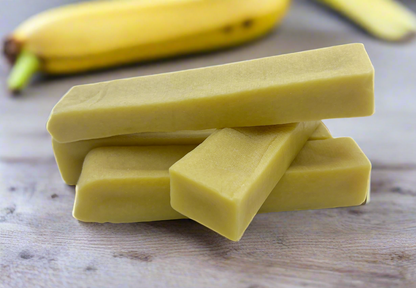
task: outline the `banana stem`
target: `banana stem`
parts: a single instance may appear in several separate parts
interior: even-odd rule
[[[21,91],[28,83],[32,75],[39,70],[40,66],[40,61],[37,56],[30,52],[25,50],[23,50],[18,56],[15,64],[12,69],[8,79],[8,87],[11,91],[15,93]]]

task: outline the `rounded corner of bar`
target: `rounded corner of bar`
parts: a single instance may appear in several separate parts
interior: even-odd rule
[[[235,242],[239,242],[241,239],[243,235],[236,237],[229,237],[223,236],[225,237],[229,240]]]
[[[60,172],[61,179],[66,185],[71,186],[73,187],[77,185],[78,179],[77,180],[73,179],[74,178],[68,175],[71,173],[64,172],[59,165],[60,164],[57,164]]]
[[[86,223],[91,222],[89,221],[88,221],[86,217],[82,217],[85,216],[81,214],[84,214],[78,211],[80,210],[76,204],[76,202],[75,201],[74,206],[72,212],[72,217],[78,221]]]
[[[60,142],[58,141],[57,141],[52,132],[53,132],[52,123],[52,116],[50,116],[46,123],[46,127],[45,127],[49,134],[51,135],[53,141],[54,139],[56,142]]]
[[[369,203],[369,194],[368,190],[369,192],[368,188],[366,191],[365,189],[365,193],[358,195],[357,199],[354,205],[356,206],[360,206],[365,205]]]
[[[73,171],[66,166],[65,163],[59,156],[55,155],[55,161],[58,167],[58,169],[60,173],[61,178],[64,183],[69,186],[73,186],[77,185],[77,184],[79,177],[75,176],[74,175]]]
[[[56,126],[56,121],[52,115],[51,115],[46,124],[46,129],[51,136],[52,138],[52,143],[56,142],[56,143],[60,144],[66,142],[63,140],[66,140],[60,137],[63,135],[59,135],[62,133],[56,132],[60,130]]]
[[[360,204],[360,206],[364,206],[369,204],[370,200],[369,197],[366,197],[364,201]]]
[[[179,174],[176,170],[175,168],[176,168],[175,166],[177,162],[174,164],[170,167],[169,167],[168,171],[170,175],[170,176],[175,175],[175,176]]]
[[[371,189],[370,184],[368,190],[368,191],[364,202],[360,205],[364,205],[362,206],[367,205],[371,202],[370,198],[371,199],[370,195],[371,193]]]
[[[370,95],[366,96],[366,100],[365,101],[362,105],[362,110],[361,108],[362,114],[362,116],[366,117],[374,115],[376,111],[375,110],[375,97],[374,93],[370,93]]]
[[[105,222],[96,221],[89,219],[87,218],[89,217],[84,217],[81,215],[77,215],[80,213],[78,213],[73,210],[73,211],[72,215],[74,219],[75,219],[79,222],[84,223],[107,223]]]
[[[243,231],[239,230],[234,230],[233,233],[226,236],[227,235],[222,235],[225,237],[230,240],[234,242],[239,242],[242,238],[244,235],[246,231],[247,227]]]
[[[89,189],[90,183],[86,183],[81,185],[76,185],[75,190],[75,198],[73,207],[72,212],[72,216],[77,220],[83,222],[97,222],[92,220],[91,220],[88,211],[90,211],[90,209],[85,209],[88,207],[84,204],[90,200],[85,195]]]
[[[375,107],[373,107],[366,116],[373,116],[375,113],[376,112]]]
[[[72,211],[72,217],[78,221],[84,222],[82,219],[82,217],[79,217],[78,214],[77,209],[74,208]]]

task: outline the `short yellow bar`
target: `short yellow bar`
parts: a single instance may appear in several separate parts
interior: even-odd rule
[[[192,150],[195,146],[128,147],[106,147],[93,149],[87,156],[77,189],[73,214],[79,221],[104,223],[105,222],[120,223],[180,219],[185,217],[171,208],[170,203],[169,175],[168,171],[169,167]],[[338,138],[318,141],[308,141],[285,174],[273,190],[259,211],[261,213],[308,209],[314,209],[356,206],[363,203],[369,190],[371,164],[355,142],[350,138]]]
[[[289,167],[291,163],[318,126],[319,121],[313,121],[281,125],[237,128],[227,128],[216,131],[195,149],[173,165],[169,170],[171,181],[171,205],[175,210],[226,237],[234,241],[238,241],[270,193]]]
[[[163,74],[100,83],[73,87],[53,108],[46,128],[57,142],[69,142],[127,134],[146,132],[164,132],[186,130],[198,130],[216,128],[271,125],[324,119],[366,116],[372,115],[374,111],[374,69],[362,43],[344,45],[247,61],[223,65]]]

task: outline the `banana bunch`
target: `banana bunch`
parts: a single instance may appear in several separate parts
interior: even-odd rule
[[[405,40],[412,36],[416,33],[416,16],[409,10],[398,2],[393,0],[317,0],[321,3],[328,6],[338,12],[349,18],[368,32],[378,38],[389,41],[398,41]]]
[[[237,45],[258,38],[272,29],[286,13],[290,0],[127,0],[87,2],[69,5],[47,11],[30,18],[19,26],[4,42],[4,52],[9,61],[14,65],[8,80],[9,89],[19,92],[26,84],[34,72],[41,71],[52,74],[61,74],[74,73],[129,63],[204,51]]]

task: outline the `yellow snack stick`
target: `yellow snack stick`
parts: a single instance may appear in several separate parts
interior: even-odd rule
[[[173,165],[169,170],[171,179],[171,206],[180,213],[196,221],[233,241],[238,241],[262,205],[308,139],[318,127],[319,121],[312,121],[281,125],[238,128],[226,128],[215,132],[195,149]]]
[[[47,129],[57,142],[70,142],[89,139],[144,132],[164,132],[186,130],[199,130],[215,128],[271,125],[336,118],[368,116],[374,113],[374,69],[362,44],[350,44],[217,66],[170,73],[126,79],[73,87],[54,107],[47,124]]]
[[[169,175],[168,171],[169,167],[192,150],[196,146],[190,146],[130,147],[108,147],[96,148],[88,154],[77,189],[73,213],[74,217],[81,221],[102,223],[107,222],[120,223],[180,219],[185,217],[173,209],[170,204]],[[308,141],[279,182],[274,188],[258,213],[311,209],[317,209],[354,206],[362,204],[369,190],[371,164],[355,142],[350,138],[331,139],[314,141]]]

